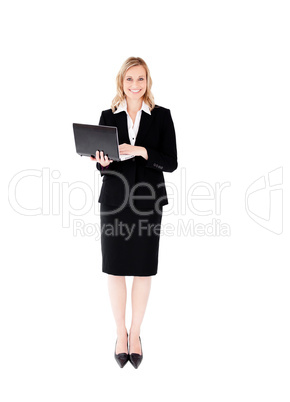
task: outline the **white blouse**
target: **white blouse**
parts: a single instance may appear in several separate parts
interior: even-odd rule
[[[137,113],[134,124],[134,126],[133,127],[133,122],[127,110],[127,103],[125,98],[122,103],[120,103],[114,114],[124,111],[126,112],[127,116],[128,132],[131,145],[135,145],[136,137],[138,133],[141,118],[142,110],[147,113],[151,115],[151,113],[148,105],[143,101],[142,104],[141,108]]]

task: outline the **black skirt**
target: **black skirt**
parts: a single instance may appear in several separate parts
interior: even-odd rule
[[[157,274],[158,266],[159,243],[161,227],[162,213],[162,205],[159,212],[152,208],[150,216],[148,210],[134,211],[130,206],[120,209],[119,208],[101,203],[100,208],[101,238],[102,262],[102,270],[104,273],[121,276],[151,276]]]

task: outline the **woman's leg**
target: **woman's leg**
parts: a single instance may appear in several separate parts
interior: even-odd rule
[[[116,354],[123,353],[128,353],[127,340],[127,331],[125,322],[126,304],[127,293],[125,276],[117,276],[108,274],[108,287],[111,304],[112,309],[116,324],[117,336]]]
[[[139,339],[140,331],[141,326],[145,312],[150,292],[151,284],[151,276],[143,277],[139,277],[135,276],[133,281],[132,288],[132,295],[131,293],[132,301],[132,318],[131,327],[129,335],[130,353],[136,353],[141,354],[141,347]]]

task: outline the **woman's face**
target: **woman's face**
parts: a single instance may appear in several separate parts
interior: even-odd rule
[[[146,77],[146,71],[144,67],[142,66],[135,66],[130,68],[126,71],[125,76],[123,82],[123,89],[127,98],[129,98],[133,100],[137,100],[143,97],[146,91],[147,86]]]

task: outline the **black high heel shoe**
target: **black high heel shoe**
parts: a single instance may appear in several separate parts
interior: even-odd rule
[[[116,349],[117,339],[116,341],[114,353],[115,360],[116,360],[118,364],[122,369],[125,366],[129,359],[129,354],[127,353],[122,353],[116,354]],[[127,334],[127,346],[128,344],[128,332]]]
[[[140,335],[139,337],[141,349],[141,355],[136,353],[129,354],[129,359],[134,368],[137,369],[141,363],[143,358],[143,354],[141,340]]]

